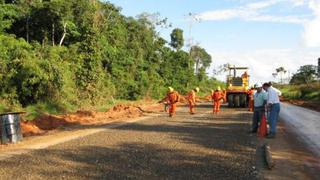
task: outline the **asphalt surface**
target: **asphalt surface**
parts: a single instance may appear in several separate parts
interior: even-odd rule
[[[281,103],[281,105],[280,118],[283,119],[286,124],[290,125],[292,129],[296,132],[299,137],[303,139],[303,142],[309,146],[311,150],[313,150],[319,157],[320,155],[320,119],[320,112],[315,111],[300,107],[286,103]]]
[[[222,113],[218,115],[211,115],[211,105],[202,105],[197,108],[197,114],[192,116],[188,114],[186,107],[180,107],[176,117],[168,118],[165,114],[138,122],[126,124],[118,127],[108,128],[104,131],[88,136],[39,150],[0,161],[0,179],[257,179],[257,173],[255,169],[256,155],[255,138],[247,133],[250,127],[251,114],[243,109],[222,109]]]

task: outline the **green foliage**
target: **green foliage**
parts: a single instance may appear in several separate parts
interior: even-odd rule
[[[305,66],[301,66],[296,74],[293,75],[290,81],[290,84],[308,84],[315,81],[317,77],[318,73],[317,70],[317,66],[311,65],[303,65]]]
[[[211,55],[207,53],[205,49],[200,47],[201,46],[192,46],[190,50],[190,54],[191,58],[195,61],[196,67],[196,74],[201,73],[200,71],[205,72],[205,68],[206,70],[210,65],[212,61],[212,59]]]
[[[155,25],[163,28],[170,27],[166,18],[160,18],[158,14],[141,14],[138,18],[126,17],[120,14],[120,9],[107,2],[95,0],[71,0],[31,1],[20,0],[9,2],[0,1],[0,82],[2,87],[0,91],[0,102],[5,105],[0,105],[0,111],[12,110],[16,108],[25,108],[31,113],[30,118],[37,116],[42,112],[55,113],[80,107],[96,106],[103,107],[115,101],[114,99],[131,100],[141,99],[146,96],[156,98],[163,96],[168,86],[173,86],[181,93],[186,93],[191,89],[197,86],[203,86],[206,91],[215,86],[216,80],[208,78],[205,71],[211,62],[211,57],[204,49],[199,47],[199,54],[193,56],[182,50],[183,44],[183,31],[177,28],[172,31],[170,44],[175,50],[170,49],[167,42],[155,30]],[[195,75],[195,57],[201,58],[199,73]]]
[[[307,100],[316,102],[320,102],[320,84],[316,82],[308,85],[304,84],[300,85],[280,85],[279,88],[281,91],[284,97],[288,98],[289,99],[296,99]]]
[[[183,30],[178,28],[175,28],[172,32],[170,36],[171,36],[171,41],[170,45],[177,50],[180,50],[183,46],[184,45]]]
[[[14,6],[9,4],[6,4],[0,1],[0,33],[4,33],[2,32],[11,26],[13,22],[13,18],[16,17],[17,13],[17,12]]]

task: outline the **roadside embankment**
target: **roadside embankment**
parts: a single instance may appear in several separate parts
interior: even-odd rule
[[[310,109],[320,112],[320,83],[316,82],[311,84],[293,85],[277,85],[277,89],[278,88],[281,90],[282,94],[282,101],[284,102],[288,102],[292,104]]]
[[[79,110],[74,113],[56,115],[48,114],[44,114],[31,121],[22,121],[21,125],[24,137],[29,136],[40,135],[48,132],[53,130],[62,129],[66,126],[81,125],[100,125],[116,120],[126,118],[134,118],[138,117],[143,116],[144,113],[157,112],[162,111],[162,106],[159,104],[157,104],[153,101],[148,101],[144,105],[138,104],[119,104],[114,106],[108,110],[103,112],[92,111],[86,110]]]

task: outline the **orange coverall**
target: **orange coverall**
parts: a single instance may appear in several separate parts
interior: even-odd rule
[[[213,105],[213,113],[218,113],[220,111],[221,99],[223,99],[224,96],[222,92],[218,91],[214,91],[211,96],[212,97]]]
[[[179,97],[180,97],[178,93],[179,92],[174,91],[173,92],[169,92],[166,97],[165,100],[165,101],[169,102],[170,105],[169,110],[169,115],[171,118],[174,114],[175,116],[176,107],[176,103],[179,102]]]
[[[193,90],[189,92],[188,95],[189,108],[190,114],[194,114],[195,113],[194,110],[196,102],[196,94],[194,90]]]
[[[249,107],[248,111],[253,111],[254,101],[254,96],[253,98],[254,94],[254,90],[253,89],[249,89],[247,93],[248,93],[249,97]]]

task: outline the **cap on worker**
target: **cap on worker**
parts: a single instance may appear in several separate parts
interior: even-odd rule
[[[257,83],[253,86],[256,88],[261,88],[262,86],[262,84],[261,83]]]
[[[175,90],[171,87],[168,87],[169,92],[173,92]]]
[[[199,87],[197,87],[195,88],[196,92],[199,92],[200,91]]]
[[[221,91],[221,87],[219,85],[216,90]]]

